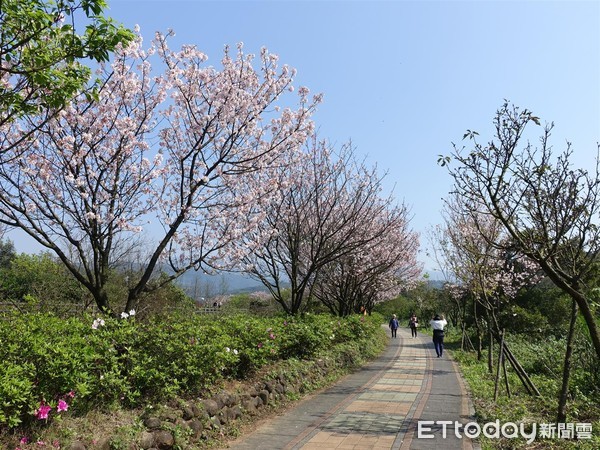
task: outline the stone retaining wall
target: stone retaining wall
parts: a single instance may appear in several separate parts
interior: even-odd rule
[[[240,419],[251,421],[253,417],[260,415],[269,406],[277,406],[291,394],[301,394],[305,392],[307,383],[312,384],[322,383],[324,379],[339,367],[335,362],[322,360],[306,361],[301,374],[293,379],[289,376],[277,375],[272,379],[260,381],[245,387],[241,393],[234,393],[223,390],[209,398],[189,401],[176,408],[166,408],[155,414],[145,413],[141,418],[145,428],[135,440],[129,443],[129,449],[160,450],[167,450],[175,447],[184,448],[186,444],[201,447],[203,442],[223,431],[225,435],[228,428],[233,428]],[[72,443],[70,450],[112,450],[111,437],[92,446],[88,446],[79,441]],[[178,440],[178,434],[185,437]]]

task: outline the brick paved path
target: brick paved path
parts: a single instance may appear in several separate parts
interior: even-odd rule
[[[331,388],[300,402],[296,407],[247,435],[231,443],[229,447],[237,450],[314,449],[346,450],[389,449],[479,449],[479,444],[463,436],[460,440],[455,436],[454,422],[466,423],[472,421],[472,407],[456,364],[445,355],[441,358],[436,358],[430,338],[426,336],[411,338],[409,329],[398,329],[398,339],[391,339],[383,355],[361,370],[344,378]],[[418,421],[431,421],[431,424],[422,424],[422,438],[418,436]],[[432,422],[451,421],[443,438],[444,425]]]

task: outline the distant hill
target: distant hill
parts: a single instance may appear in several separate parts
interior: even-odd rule
[[[245,275],[225,272],[215,275],[211,275],[195,271],[188,271],[178,278],[176,282],[191,297],[197,300],[201,298],[210,298],[219,295],[231,294],[261,290],[265,290],[263,284]]]
[[[188,271],[177,279],[176,283],[191,297],[197,300],[201,298],[210,298],[219,295],[227,295],[247,292],[262,291],[266,290],[263,284],[244,274],[223,272],[216,275],[211,275],[194,271]],[[429,278],[426,283],[435,289],[441,289],[445,282],[442,278],[440,272],[434,271],[427,271]]]
[[[445,281],[441,280],[435,280],[429,279],[427,282],[427,284],[431,287],[435,289],[442,289],[444,285]]]

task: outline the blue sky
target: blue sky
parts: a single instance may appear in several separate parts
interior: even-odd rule
[[[437,155],[450,153],[453,142],[459,142],[466,129],[478,130],[483,138],[490,136],[493,114],[505,99],[531,110],[544,121],[555,121],[553,144],[557,151],[563,149],[566,140],[573,142],[577,167],[592,167],[600,136],[600,2],[490,1],[242,1],[108,0],[110,16],[129,27],[139,24],[145,40],[150,41],[156,31],[174,30],[176,34],[170,45],[195,44],[209,56],[209,62],[217,66],[224,46],[244,42],[245,52],[258,53],[262,46],[279,55],[280,61],[298,69],[296,84],[324,94],[324,100],[314,117],[322,137],[340,145],[351,139],[358,153],[387,173],[386,187],[394,190],[395,196],[411,207],[413,228],[422,233],[440,221],[441,199],[447,195],[452,183],[445,170],[437,166]],[[430,269],[432,263],[423,255],[422,259]]]

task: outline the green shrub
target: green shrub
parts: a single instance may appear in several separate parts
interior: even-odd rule
[[[133,407],[151,399],[161,399],[169,395],[196,395],[217,386],[228,377],[242,378],[268,364],[280,359],[304,359],[314,357],[329,350],[335,345],[346,346],[340,356],[355,361],[360,354],[367,355],[381,343],[381,316],[366,317],[357,315],[346,318],[308,314],[300,317],[251,317],[244,315],[219,317],[177,313],[167,316],[156,316],[139,323],[135,317],[124,319],[104,318],[102,323],[92,317],[63,319],[47,314],[21,314],[0,322],[0,427],[13,428],[21,423],[34,421],[36,413],[43,404],[51,407],[48,420],[56,418],[58,401],[67,402],[71,411],[82,413],[92,408],[106,408],[115,403]]]

